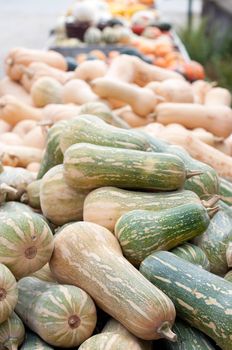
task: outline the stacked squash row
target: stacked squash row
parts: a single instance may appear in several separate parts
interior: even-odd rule
[[[3,349],[18,349],[22,343],[23,350],[35,348],[51,349],[55,347],[85,350],[113,349],[150,349],[154,348],[181,349],[182,343],[189,349],[216,349],[216,344],[223,350],[232,350],[232,314],[231,309],[232,287],[229,274],[223,278],[232,265],[232,211],[224,201],[219,201],[220,181],[214,169],[190,157],[183,149],[167,144],[140,131],[122,129],[105,122],[96,116],[87,114],[70,120],[57,123],[48,132],[47,145],[37,178],[29,180],[20,193],[16,190],[18,198],[5,191],[0,208],[1,229],[0,236],[0,306],[1,310],[0,329],[0,344]],[[10,167],[4,167],[0,176],[0,182],[14,189],[16,185],[9,174]],[[103,330],[101,324],[103,320],[102,311],[111,316]],[[28,205],[9,200],[17,200],[20,196]],[[31,330],[25,336],[24,324]]]

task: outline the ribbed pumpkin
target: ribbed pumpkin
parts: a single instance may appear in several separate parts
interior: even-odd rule
[[[53,252],[53,236],[49,227],[40,215],[34,213],[26,212],[17,213],[13,212],[1,212],[0,248],[0,262],[5,264],[11,271],[17,279],[27,275],[38,270],[48,262]]]
[[[41,178],[40,180],[36,180],[31,182],[26,188],[26,192],[20,197],[21,202],[26,203],[31,206],[31,207],[36,209],[40,209],[40,190]]]
[[[19,299],[16,307],[16,311],[28,327],[40,336],[43,340],[52,345],[66,348],[78,346],[84,341],[91,336],[96,324],[96,309],[92,300],[86,292],[74,286],[68,285],[59,285],[51,283],[47,283],[36,278],[30,277],[22,278],[18,283],[19,293]]]
[[[11,201],[3,203],[0,206],[0,215],[5,215],[9,213],[9,212],[13,212],[14,214],[19,213],[26,212],[33,213],[33,209],[28,206],[22,203]]]
[[[84,35],[84,42],[88,44],[97,44],[101,42],[102,34],[100,29],[93,27],[89,27],[91,28],[88,28]]]
[[[39,270],[30,275],[31,277],[35,277],[45,282],[49,282],[56,283],[56,281],[50,269],[50,267],[48,263],[45,265]]]
[[[26,338],[20,350],[52,350],[55,349],[47,344],[34,333],[27,331],[26,334]]]
[[[40,189],[40,198],[41,208],[44,216],[50,220],[53,223],[57,225],[62,225],[69,222],[73,221],[82,220],[83,210],[83,206],[85,198],[89,191],[80,191],[73,189],[68,186],[64,180],[63,173],[63,165],[57,165],[51,169],[46,173],[42,179]]]
[[[1,324],[0,325],[0,350],[17,350],[24,340],[25,332],[24,326],[20,318],[13,312],[13,313],[6,321]]]
[[[3,322],[10,316],[14,309],[18,299],[18,291],[17,284],[15,278],[8,268],[4,265],[0,263],[0,324]]]
[[[175,335],[171,332],[171,327],[174,321],[175,315],[175,310],[171,301],[160,290],[153,287],[123,256],[118,242],[111,232],[100,226],[92,223],[82,222],[69,224],[64,226],[55,238],[55,249],[50,264],[51,270],[59,282],[76,285],[88,292],[93,298],[99,307],[123,324],[131,333],[143,339],[149,340],[164,337],[175,340]]]
[[[105,333],[98,334],[90,338],[83,343],[79,348],[79,350],[123,350],[127,349],[134,350],[142,350],[142,348],[137,341],[138,340],[135,340],[129,336],[117,333],[114,333],[109,332]]]

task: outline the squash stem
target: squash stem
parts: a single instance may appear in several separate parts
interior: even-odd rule
[[[27,192],[23,193],[20,199],[20,202],[27,204],[28,204],[29,200],[28,194],[26,193]]]
[[[170,323],[168,322],[164,322],[160,328],[159,328],[157,332],[164,338],[170,341],[175,342],[177,341],[177,335],[172,331],[170,327]]]
[[[226,253],[226,258],[228,267],[232,267],[232,242],[230,242],[227,248]]]
[[[6,193],[13,194],[17,194],[18,191],[14,188],[10,186],[6,185],[8,184],[2,183],[0,186],[0,193]]]
[[[202,171],[194,170],[187,170],[186,173],[186,178],[188,179],[194,176],[201,175],[204,173]]]
[[[207,208],[207,212],[210,218],[211,218],[221,209],[219,208],[221,207],[217,206],[212,208]]]
[[[220,197],[219,195],[215,195],[207,201],[203,200],[201,201],[203,206],[206,208],[211,208],[219,201]]]

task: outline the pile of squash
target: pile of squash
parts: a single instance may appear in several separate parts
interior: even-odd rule
[[[146,64],[138,58],[124,55],[116,57],[109,66],[100,60],[83,62],[73,71],[69,71],[64,57],[57,53],[16,48],[10,52],[5,62],[7,77],[0,82],[1,159],[0,172],[0,350],[58,349],[91,350],[213,349],[232,350],[232,198],[230,138],[232,127],[231,97],[228,91],[203,81],[190,84],[178,73]]]

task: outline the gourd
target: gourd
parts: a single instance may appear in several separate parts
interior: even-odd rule
[[[210,263],[207,257],[207,256],[201,248],[197,246],[190,243],[186,243],[184,244],[179,246],[171,250],[172,253],[187,261],[199,266],[208,271],[210,271]]]
[[[103,329],[101,334],[110,333],[123,335],[128,337],[132,339],[137,342],[141,349],[142,350],[151,350],[152,346],[152,342],[150,341],[145,341],[137,338],[130,333],[122,324],[115,320],[116,319],[111,318],[105,325]]]
[[[30,92],[32,86],[36,81],[42,77],[51,77],[53,78],[62,84],[65,84],[70,78],[70,73],[68,73],[64,72],[59,69],[52,67],[47,64],[40,62],[34,62],[29,65],[29,66],[25,68],[25,67],[22,68],[23,72],[22,78],[21,78],[20,82],[25,89],[26,91]]]
[[[20,318],[13,312],[11,316],[4,322],[0,325],[0,349],[3,350],[17,350],[19,347],[23,342],[25,334],[25,331],[24,326]]]
[[[85,33],[84,36],[84,42],[88,44],[97,44],[101,42],[101,40],[102,34],[100,29],[93,27],[89,27]]]
[[[110,80],[107,76],[102,78],[97,78],[91,82],[91,86],[93,90],[98,96],[102,98],[113,99],[121,101],[126,104],[130,105],[134,113],[142,117],[146,117],[148,114],[153,112],[158,102],[157,96],[149,89],[144,87],[144,88],[124,82],[117,80]]]
[[[232,300],[232,287],[231,283],[201,268],[186,261],[183,263],[182,259],[169,252],[160,251],[152,254],[143,261],[140,267],[140,272],[156,286],[169,296],[173,301],[177,311],[177,315],[183,320],[212,338],[222,350],[231,350],[232,320],[231,306]]]
[[[8,123],[12,126],[14,126],[19,122],[23,120],[28,119],[38,121],[42,118],[42,114],[40,110],[34,107],[28,105],[24,103],[19,99],[11,95],[4,95],[4,96],[0,98],[0,118]]]
[[[5,70],[7,75],[13,80],[17,81],[21,79],[23,72],[20,66],[24,66],[26,67],[33,62],[43,62],[51,66],[59,69],[65,71],[67,70],[67,64],[65,59],[60,53],[50,50],[46,51],[29,49],[18,47],[20,48],[15,48],[10,50],[5,60]]]
[[[23,143],[26,146],[32,147],[40,149],[44,149],[46,139],[45,134],[42,129],[40,125],[38,125],[27,133],[24,138]]]
[[[121,334],[117,333],[105,332],[107,333],[103,333],[95,335],[85,341],[79,348],[79,350],[106,350],[104,349],[119,350],[129,349],[138,350],[142,350],[142,348],[136,339],[134,339],[126,335]]]
[[[55,249],[50,264],[52,272],[60,283],[66,283],[76,285],[85,290],[92,296],[98,306],[121,323],[133,334],[140,338],[148,340],[166,337],[174,341],[176,336],[172,333],[171,328],[175,318],[175,310],[170,299],[149,283],[123,256],[118,242],[111,232],[100,226],[92,223],[82,222],[78,222],[72,224],[66,225],[55,238]]]
[[[83,290],[74,286],[68,285],[59,285],[42,281],[36,278],[30,277],[25,277],[18,282],[19,296],[18,303],[16,307],[16,311],[27,326],[49,344],[52,345],[66,348],[75,347],[79,345],[92,335],[94,329],[96,324],[96,309],[94,303],[88,294]]]
[[[78,79],[72,79],[64,85],[62,93],[62,99],[63,103],[67,104],[68,103],[73,103],[79,105],[81,105],[88,102],[93,102],[97,100],[98,100],[98,95],[94,94],[90,87],[85,81]],[[58,102],[55,103],[59,103],[59,100]]]
[[[1,161],[4,165],[8,166],[21,167],[27,167],[30,163],[35,162],[40,162],[42,158],[42,150],[41,150],[37,148],[25,146],[7,145],[0,143],[0,153]]]
[[[12,132],[8,132],[0,134],[0,142],[5,144],[8,145],[22,145],[23,143],[23,141],[21,137],[17,135]]]
[[[62,225],[69,222],[82,220],[83,212],[83,206],[85,198],[88,193],[88,191],[75,190],[71,188],[65,183],[63,175],[63,165],[57,165],[49,170],[43,177],[41,181],[40,190],[40,202],[41,208],[43,215],[56,225]]]
[[[5,215],[7,212],[7,214],[10,212],[14,212],[15,214],[25,212],[33,213],[33,212],[32,208],[24,204],[17,202],[11,201],[9,202],[1,203],[0,208],[0,215]]]
[[[162,103],[163,102],[186,103],[193,103],[194,98],[191,84],[186,81],[182,80],[172,79],[168,79],[161,82],[152,82],[145,86],[150,89],[156,94],[162,97],[163,99]]]
[[[206,94],[216,85],[215,82],[210,83],[205,81],[206,80],[198,80],[194,82],[193,81],[192,86],[194,97],[194,103],[203,104],[204,104]]]
[[[80,109],[78,113],[80,115],[86,114],[95,115],[95,116],[100,118],[105,121],[105,122],[114,126],[126,129],[130,129],[129,125],[116,115],[112,113],[111,109],[105,104],[101,102],[88,102],[80,107]]]
[[[102,32],[102,39],[105,43],[109,44],[113,44],[118,42],[119,40],[119,34],[117,30],[115,28],[111,27],[105,27]]]
[[[63,161],[63,154],[60,148],[60,137],[68,123],[66,120],[61,120],[61,121],[52,126],[49,130],[47,136],[47,140],[45,152],[43,157],[37,178],[38,179],[42,178],[43,176],[48,170],[56,165],[61,164]]]
[[[11,125],[3,120],[0,120],[0,134],[7,132],[8,132],[12,129]]]
[[[232,183],[226,180],[227,179],[220,178],[219,184],[219,193],[222,201],[228,205],[229,206],[231,206],[232,204]]]
[[[12,132],[18,135],[23,138],[26,134],[32,130],[37,126],[37,122],[35,120],[31,120],[27,119],[25,120],[21,120],[23,121],[18,122],[12,130]]]
[[[227,281],[232,282],[232,271],[230,270],[224,277]]]
[[[221,206],[221,209],[212,219],[209,226],[205,232],[201,236],[197,237],[194,241],[206,254],[210,263],[210,271],[215,274],[222,276],[227,272],[232,264],[232,252],[230,251],[230,247],[232,243],[232,217]]]
[[[12,193],[8,193],[7,198],[9,200],[19,200],[23,192],[25,192],[28,185],[29,184],[34,180],[34,175],[29,171],[23,168],[17,167],[17,168],[9,166],[4,166],[3,171],[0,175],[0,184],[7,184],[8,186],[13,187],[16,191]]]
[[[93,115],[81,115],[68,122],[67,128],[61,137],[60,142],[60,146],[63,153],[68,149],[71,145],[79,143],[89,143],[104,146],[119,148],[131,149],[145,151],[150,151],[151,149],[149,143],[144,136],[134,131],[122,129],[108,124],[99,118]]]
[[[29,204],[32,208],[39,209],[40,209],[41,205],[40,204],[40,192],[41,178],[40,180],[36,180],[27,185],[26,190],[26,192],[21,196],[20,201],[24,203]]]
[[[21,85],[14,81],[13,81],[8,77],[4,77],[4,78],[0,80],[0,97],[4,96],[5,95],[11,95],[15,97],[25,104],[32,105],[32,101],[30,96]]]
[[[116,115],[133,128],[141,127],[147,125],[149,122],[149,118],[144,118],[139,116],[134,113],[129,105],[125,106],[121,107],[123,108],[119,108],[115,110],[114,111],[115,115]]]
[[[7,320],[10,315],[11,315],[17,303],[18,297],[18,290],[16,280],[12,273],[11,272],[5,265],[1,264],[0,265],[0,325],[5,321]]]
[[[178,123],[190,129],[201,127],[211,132],[216,136],[225,137],[229,136],[232,132],[232,110],[227,106],[218,105],[216,106],[205,106],[194,104],[196,105],[185,103],[186,104],[172,103],[160,103],[156,108],[156,117],[157,121],[165,125],[172,123]]]
[[[27,331],[26,336],[26,338],[21,348],[21,350],[52,350],[55,348],[53,348],[47,344],[34,333]]]
[[[191,327],[179,319],[177,319],[175,323],[173,328],[175,331],[177,335],[177,342],[175,343],[170,342],[166,340],[163,341],[162,345],[164,346],[163,350],[197,350],[216,350],[216,348],[211,342],[209,338],[207,337],[201,332],[195,328]]]
[[[31,95],[33,102],[36,107],[43,107],[47,105],[47,104],[56,103],[62,103],[62,86],[58,81],[51,77],[46,76],[39,78],[32,86],[31,91]]]
[[[187,203],[200,203],[199,198],[194,192],[182,190],[173,192],[151,193],[125,190],[113,187],[102,187],[89,193],[85,199],[83,213],[84,221],[93,222],[106,228],[113,232],[117,220],[124,214],[132,210],[139,209],[157,211],[174,207]]]
[[[107,73],[108,66],[107,65],[104,61],[100,60],[94,60],[92,61],[85,61],[81,63],[80,64],[75,70],[74,74],[75,78],[79,79],[84,80],[87,82],[91,82],[92,80],[97,78],[102,77]]]
[[[35,277],[45,282],[49,282],[56,283],[56,281],[51,271],[48,263],[47,263],[39,270],[30,275],[31,277]]]
[[[6,265],[11,271],[17,279],[27,275],[38,270],[48,262],[52,254],[54,245],[52,232],[46,222],[41,217],[41,216],[32,212],[14,212],[13,210],[8,212],[3,210],[1,214],[0,249],[0,262]]]
[[[89,144],[80,143],[72,146],[67,149],[64,155],[64,178],[68,185],[74,188],[83,189],[91,189],[106,186],[113,186],[125,188],[142,189],[152,189],[164,191],[175,190],[181,188],[188,177],[197,174],[186,171],[184,164],[179,157],[173,155],[156,153],[100,146]]]
[[[190,204],[184,204],[178,207],[163,210],[156,212],[145,210],[133,210],[123,215],[117,222],[115,228],[115,235],[119,241],[124,255],[133,265],[138,266],[148,255],[157,250],[168,250],[173,248],[204,232],[210,224],[210,216],[213,215],[217,208],[211,208],[207,210],[200,204],[194,203]]]

